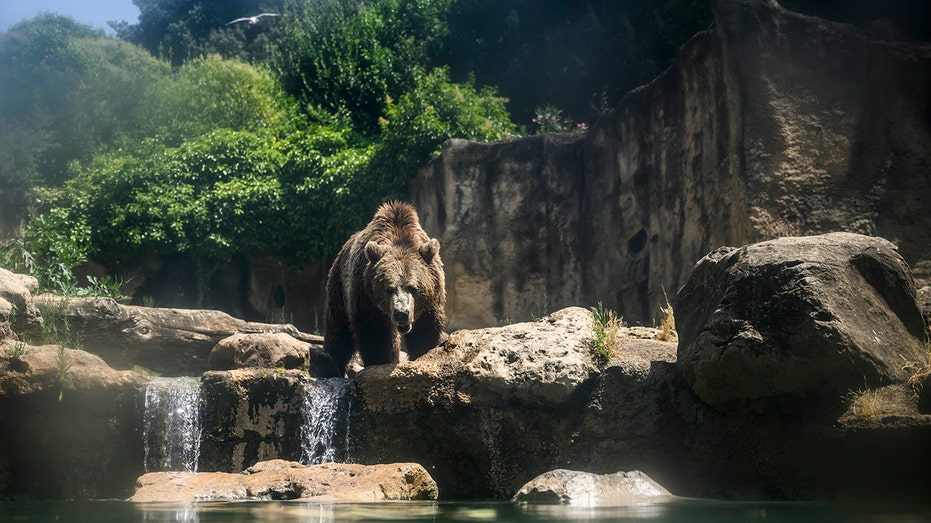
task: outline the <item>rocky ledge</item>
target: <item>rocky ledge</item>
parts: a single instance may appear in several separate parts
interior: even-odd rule
[[[308,466],[282,460],[272,460],[258,463],[240,474],[213,472],[196,473],[162,472],[148,473],[138,479],[136,492],[129,500],[137,502],[176,502],[266,500],[298,500],[320,502],[368,502],[402,500],[436,500],[438,493],[436,483],[420,465],[409,463],[370,466],[332,463]]]
[[[509,499],[534,477],[562,468],[609,477],[620,471],[642,471],[673,494],[686,497],[800,499],[927,499],[931,484],[926,468],[931,461],[927,341],[910,271],[891,242],[878,238],[837,233],[717,249],[701,260],[674,301],[678,337],[655,328],[619,326],[613,353],[607,363],[592,354],[596,320],[588,309],[572,306],[531,322],[452,332],[444,343],[417,360],[366,368],[350,379],[331,379],[325,357],[305,334],[290,342],[280,327],[221,338],[212,359],[217,369],[200,374],[200,450],[197,476],[175,472],[144,475],[141,407],[142,385],[151,379],[138,370],[113,370],[107,358],[127,364],[108,347],[95,357],[93,343],[79,351],[4,339],[0,365],[0,493],[41,497],[128,497],[141,476],[137,499],[177,499],[177,495],[238,498],[330,496],[305,475],[321,473],[358,480],[346,493],[393,492],[399,497],[427,495],[403,482],[389,488],[380,479],[361,487],[363,475],[352,467],[415,463],[435,482],[435,495],[447,499]],[[354,464],[315,468],[270,461],[303,459],[302,439],[310,388],[337,382],[343,395],[332,414],[334,457]],[[29,308],[32,298],[21,278],[5,278],[14,284],[0,289],[0,298]],[[386,470],[409,481],[413,465],[389,465]],[[23,327],[6,316],[0,319],[9,332]],[[566,483],[574,497],[585,478]],[[295,346],[307,351],[306,359],[292,357]],[[209,361],[211,352],[200,347],[198,360]],[[26,325],[41,324],[42,318],[34,315]]]

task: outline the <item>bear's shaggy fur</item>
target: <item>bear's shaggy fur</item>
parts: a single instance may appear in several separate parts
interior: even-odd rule
[[[365,366],[398,362],[402,339],[410,360],[415,359],[437,345],[444,333],[446,296],[444,268],[439,253],[439,242],[429,237],[422,229],[415,209],[407,203],[389,202],[380,207],[366,228],[354,234],[341,249],[328,273],[325,318],[324,349],[334,359],[339,374],[343,375],[352,355],[358,350]]]

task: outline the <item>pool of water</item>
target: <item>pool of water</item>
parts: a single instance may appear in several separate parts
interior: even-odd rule
[[[519,505],[503,502],[404,502],[365,504],[319,504],[295,502],[280,502],[200,503],[189,505],[165,504],[137,504],[121,501],[104,501],[0,502],[0,522],[182,522],[201,523],[274,522],[278,523],[356,521],[472,522],[493,521],[531,522],[572,521],[600,522],[615,521],[687,522],[744,522],[764,520],[778,522],[931,522],[931,503],[919,505],[885,504],[854,504],[797,502],[734,502],[687,500],[669,503],[632,507],[604,507],[598,508],[565,506]]]

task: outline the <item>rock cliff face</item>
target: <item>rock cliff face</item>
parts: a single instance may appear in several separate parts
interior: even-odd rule
[[[884,236],[894,241],[920,277],[927,277],[931,254],[931,215],[925,210],[931,194],[931,46],[874,40],[854,27],[788,12],[771,0],[722,0],[713,2],[716,25],[684,45],[674,65],[652,83],[633,91],[585,136],[541,136],[503,143],[481,144],[455,140],[446,144],[441,155],[421,171],[410,192],[425,229],[443,243],[451,328],[493,325],[502,319],[521,320],[569,305],[603,302],[629,320],[649,323],[659,315],[659,306],[684,283],[693,263],[714,248],[781,236],[846,231]]]
[[[920,281],[931,281],[931,218],[925,203],[931,200],[931,45],[893,40],[843,24],[789,12],[772,0],[717,0],[712,3],[716,24],[683,46],[674,64],[654,81],[631,92],[584,135],[543,135],[490,144],[453,140],[445,144],[440,156],[420,170],[408,191],[427,233],[441,239],[447,279],[449,329],[474,328],[530,319],[567,306],[605,304],[631,322],[649,324],[660,315],[659,306],[681,286],[695,261],[721,245],[739,245],[782,236],[844,231],[881,236],[895,242]],[[289,321],[307,333],[321,330],[327,260],[294,271],[271,258],[251,255],[237,258],[208,282],[207,302],[198,302],[195,266],[189,261],[165,258],[137,271],[131,291],[175,307],[211,307],[254,321]]]

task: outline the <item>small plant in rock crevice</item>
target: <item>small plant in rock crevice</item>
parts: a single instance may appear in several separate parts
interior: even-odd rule
[[[659,327],[660,331],[655,338],[661,341],[672,341],[678,338],[675,329],[675,321],[673,308],[664,292],[664,296],[666,300],[666,307],[660,307],[663,316]]]
[[[608,363],[611,359],[620,349],[620,342],[619,335],[620,329],[623,325],[623,319],[616,316],[613,310],[605,309],[602,302],[598,302],[597,306],[590,308],[593,316],[593,337],[590,342],[590,349],[593,356],[599,364],[604,365]]]
[[[865,419],[877,418],[883,415],[886,409],[886,402],[877,391],[870,389],[862,389],[856,392],[851,391],[848,396],[851,402],[850,413],[855,417]]]
[[[912,390],[916,397],[921,394],[926,380],[931,373],[931,326],[926,328],[925,339],[925,363],[910,362],[904,367],[912,373],[907,380],[906,383]]]
[[[62,402],[63,394],[73,361],[72,357],[68,355],[64,346],[58,345],[57,368],[57,378],[60,390],[58,400]]]
[[[15,338],[7,343],[6,354],[12,361],[17,361],[29,354],[30,351],[28,345],[23,341]]]
[[[7,356],[15,366],[18,362],[30,352],[29,346],[25,340],[23,335],[14,331],[11,338],[6,343],[5,352]],[[11,325],[16,325],[16,306],[13,306],[7,322]]]

